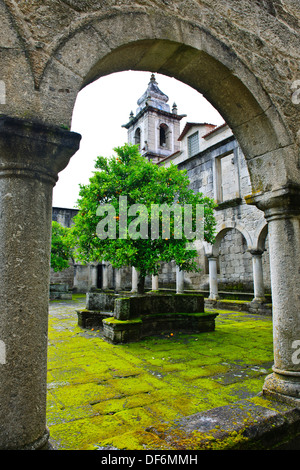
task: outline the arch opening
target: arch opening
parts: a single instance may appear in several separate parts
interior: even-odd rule
[[[139,128],[137,128],[135,132],[134,138],[135,144],[139,146],[140,149],[141,141],[141,129]]]
[[[168,148],[169,147],[168,140],[168,134],[169,130],[167,125],[163,124],[161,124],[159,128],[159,146]]]

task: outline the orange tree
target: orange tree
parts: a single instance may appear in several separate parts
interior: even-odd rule
[[[71,242],[72,240],[70,232],[70,228],[63,226],[56,221],[52,221],[51,251],[51,267],[55,272],[64,270],[69,267],[69,263],[72,256],[72,251]]]
[[[186,171],[178,170],[176,166],[165,167],[154,164],[141,156],[136,145],[126,144],[113,150],[117,154],[109,159],[98,157],[95,164],[95,170],[87,185],[80,185],[78,204],[79,212],[75,217],[72,232],[75,258],[85,263],[99,261],[108,261],[114,267],[134,266],[139,273],[138,292],[144,292],[144,280],[146,275],[156,275],[162,262],[174,261],[182,271],[198,271],[196,260],[198,251],[190,244],[201,237],[208,242],[213,242],[216,224],[213,211],[215,205],[214,201],[200,193],[195,194],[190,188]],[[185,211],[190,215],[185,217]]]

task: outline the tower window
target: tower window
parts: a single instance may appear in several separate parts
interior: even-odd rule
[[[168,126],[164,124],[161,124],[159,128],[159,146],[162,147],[167,148],[169,147],[168,142]]]
[[[140,148],[141,140],[141,132],[140,128],[137,128],[134,135],[134,141],[135,145],[139,145],[139,149]]]

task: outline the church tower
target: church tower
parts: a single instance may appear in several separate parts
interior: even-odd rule
[[[128,143],[139,145],[141,154],[154,163],[158,162],[179,150],[180,122],[185,115],[177,115],[177,105],[174,103],[171,111],[168,103],[169,99],[159,88],[153,73],[147,88],[145,92],[137,101],[138,106],[135,117],[132,111],[128,123],[123,125],[128,131]]]

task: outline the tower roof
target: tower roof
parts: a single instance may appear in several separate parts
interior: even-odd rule
[[[141,111],[146,105],[151,106],[155,108],[161,109],[167,112],[170,112],[170,106],[166,103],[169,101],[169,97],[160,90],[156,81],[154,73],[152,74],[146,90],[142,96],[138,99],[137,103],[139,107],[137,113]]]
[[[121,126],[128,129],[132,126],[148,111],[155,112],[162,116],[173,117],[171,118],[178,121],[187,116],[183,114],[179,116],[177,112],[177,107],[176,103],[173,104],[171,113],[169,103],[168,105],[169,97],[160,90],[156,81],[154,74],[151,74],[150,81],[146,90],[142,96],[136,101],[139,106],[136,111],[136,115],[131,111],[128,122]]]

